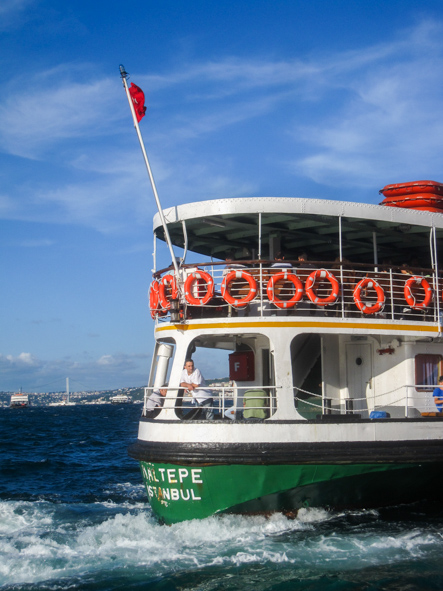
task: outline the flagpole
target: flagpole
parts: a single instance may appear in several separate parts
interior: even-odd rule
[[[132,100],[127,83],[127,79],[128,75],[123,65],[119,66],[121,76],[133,118],[134,125],[139,141],[153,191],[161,221],[164,231],[166,240],[172,259],[172,263],[174,266],[176,276],[177,286],[179,289],[179,270],[173,249],[171,240],[158,195],[154,179],[149,162],[140,130]]]

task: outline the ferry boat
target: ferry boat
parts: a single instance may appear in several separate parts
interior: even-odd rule
[[[299,508],[317,506],[335,509],[381,507],[436,497],[443,468],[443,416],[434,404],[433,391],[443,370],[442,313],[443,284],[439,268],[443,242],[443,216],[439,213],[390,206],[314,199],[269,197],[224,199],[179,205],[162,211],[172,244],[185,250],[179,267],[154,271],[150,292],[150,311],[154,321],[155,347],[137,440],[129,449],[130,456],[139,461],[152,510],[166,524],[225,512],[247,514],[282,512],[292,517]],[[230,374],[229,397],[225,387],[211,388],[215,420],[205,420],[192,405],[180,384],[185,361],[192,357],[197,368],[204,364],[208,352],[218,356],[221,375]],[[168,382],[164,404],[153,412],[147,403],[151,392]],[[166,240],[160,212],[154,218],[155,244]],[[191,251],[197,263],[185,263]]]
[[[29,399],[28,394],[24,394],[20,393],[16,393],[11,396],[10,403],[10,408],[23,408],[29,406]]]
[[[132,397],[123,394],[119,394],[114,396],[110,398],[111,404],[125,404],[132,403]]]

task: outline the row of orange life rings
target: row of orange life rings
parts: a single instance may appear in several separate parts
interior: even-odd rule
[[[327,306],[335,303],[340,293],[340,285],[334,275],[326,269],[319,269],[309,274],[304,287],[299,277],[287,270],[274,274],[268,281],[266,290],[269,301],[280,309],[288,309],[294,307],[302,298],[305,292],[311,302],[319,306]],[[232,270],[224,277],[221,287],[221,294],[224,300],[233,307],[240,308],[244,307],[257,296],[257,283],[254,277],[246,271],[240,270]],[[368,277],[361,280],[354,289],[353,298],[357,307],[363,314],[370,315],[380,312],[384,308],[386,297],[383,289],[377,281]],[[205,271],[199,270],[188,275],[184,285],[184,295],[188,304],[192,306],[202,306],[208,303],[213,298],[215,288],[212,276]],[[166,274],[159,281],[155,280],[151,283],[149,296],[151,315],[153,319],[157,314],[163,315],[171,308],[171,299],[176,299],[178,295],[177,284],[174,275]],[[433,291],[426,278],[419,276],[413,276],[405,282],[404,291],[404,297],[410,308],[415,309],[426,309],[432,301]],[[294,295],[288,300],[282,300],[275,295],[275,285],[280,281],[291,282],[294,288]],[[246,281],[249,287],[247,295],[241,298],[237,298],[231,295],[228,289],[232,282],[241,279]],[[315,287],[318,280],[327,280],[330,284],[330,292],[327,296],[320,298],[316,292]],[[377,299],[374,304],[368,305],[363,302],[362,292],[374,288]],[[425,295],[422,301],[417,301],[413,291],[414,286],[420,286],[424,289]],[[203,297],[196,297],[193,292],[196,285],[204,287],[205,293]],[[166,294],[170,290],[170,295]]]

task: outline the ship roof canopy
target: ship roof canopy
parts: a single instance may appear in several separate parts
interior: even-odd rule
[[[300,252],[308,252],[312,260],[325,261],[339,257],[341,234],[342,257],[372,263],[374,256],[374,241],[376,241],[379,263],[386,259],[396,263],[408,262],[411,258],[418,258],[422,266],[430,266],[429,253],[430,228],[435,227],[438,240],[443,238],[443,214],[361,203],[299,198],[255,197],[211,200],[181,205],[163,210],[171,240],[175,246],[184,247],[186,237],[188,250],[217,259],[225,259],[227,250],[236,251],[236,258],[256,258],[260,233],[262,258],[269,257],[269,245],[273,236],[278,236],[287,260],[296,259]],[[154,218],[154,232],[161,241],[165,239],[159,213]]]

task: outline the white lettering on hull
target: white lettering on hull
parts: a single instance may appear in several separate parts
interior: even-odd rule
[[[160,502],[166,504],[170,501],[201,501],[201,496],[197,496],[197,493],[192,486],[194,484],[199,484],[203,485],[202,474],[202,469],[194,468],[186,469],[188,468],[171,468],[167,469],[163,468],[156,468],[154,464],[145,462],[141,464],[142,472],[147,490],[148,495],[150,500],[154,498]],[[179,484],[179,488],[171,486],[170,485]]]

